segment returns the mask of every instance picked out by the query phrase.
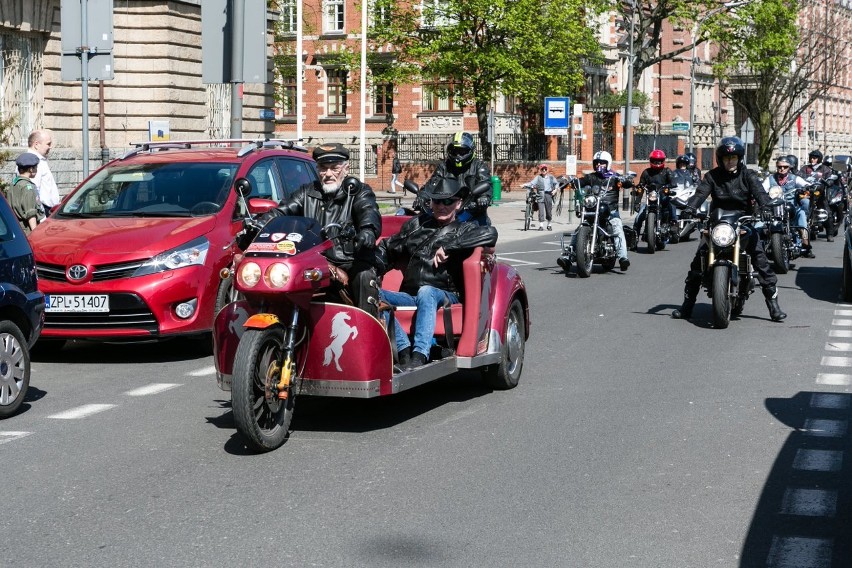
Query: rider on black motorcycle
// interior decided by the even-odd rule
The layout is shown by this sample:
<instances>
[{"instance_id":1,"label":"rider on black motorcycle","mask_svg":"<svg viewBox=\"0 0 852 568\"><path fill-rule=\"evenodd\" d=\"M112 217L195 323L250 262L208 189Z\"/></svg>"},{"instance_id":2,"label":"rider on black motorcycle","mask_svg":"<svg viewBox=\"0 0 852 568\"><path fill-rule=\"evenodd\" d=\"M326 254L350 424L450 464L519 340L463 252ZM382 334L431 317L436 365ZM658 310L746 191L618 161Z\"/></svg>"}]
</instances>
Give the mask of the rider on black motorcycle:
<instances>
[{"instance_id":1,"label":"rider on black motorcycle","mask_svg":"<svg viewBox=\"0 0 852 568\"><path fill-rule=\"evenodd\" d=\"M785 201L795 207L796 217L796 226L800 230L802 241L802 256L806 258L815 258L809 241L808 216L811 201L808 197L799 198L800 190L808 186L807 181L792 172L793 165L791 164L788 156L779 156L776 161L776 172L765 178L763 182L764 189L768 192L771 187L778 186L782 188Z\"/></svg>"},{"instance_id":2,"label":"rider on black motorcycle","mask_svg":"<svg viewBox=\"0 0 852 568\"><path fill-rule=\"evenodd\" d=\"M644 170L640 176L638 187L634 192L637 196L637 200L641 200L641 193L652 187L659 189L666 186L672 187L676 185L672 172L669 168L665 166L666 155L664 151L659 149L654 149L649 156L649 167ZM633 227L637 235L642 235L642 226L647 216L647 208L645 204L642 204L634 221ZM669 219L676 219L676 213L673 205L669 204L671 210Z\"/></svg>"},{"instance_id":3,"label":"rider on black motorcycle","mask_svg":"<svg viewBox=\"0 0 852 568\"><path fill-rule=\"evenodd\" d=\"M761 182L755 172L747 169L744 163L745 148L743 143L738 137L725 137L716 149L717 167L707 172L682 213L690 215L712 194L711 211L717 208L728 210L738 210L744 214L750 210L749 199L755 199L761 207L768 205L770 198L761 186ZM757 278L762 288L772 321L782 321L787 315L781 309L778 302L776 284L777 278L769 263L762 244L755 231L751 231L743 239L757 273ZM685 279L684 300L680 309L673 312L672 316L676 319L690 319L702 281L702 257L708 253L709 248L706 242L702 240Z\"/></svg>"},{"instance_id":4,"label":"rider on black motorcycle","mask_svg":"<svg viewBox=\"0 0 852 568\"><path fill-rule=\"evenodd\" d=\"M438 164L435 171L431 177L424 185L422 190L425 195L430 194L440 183L446 177L457 179L470 192L483 182L491 180L490 170L484 162L475 157L475 143L474 138L471 134L464 132L456 132L447 143L445 161ZM481 196L467 205L459 216L459 220L472 220L483 226L490 226L491 222L487 215L487 210L492 201L492 189L486 194Z\"/></svg>"},{"instance_id":5,"label":"rider on black motorcycle","mask_svg":"<svg viewBox=\"0 0 852 568\"><path fill-rule=\"evenodd\" d=\"M611 183L605 195L601 197L601 202L610 205L610 215L609 222L613 230L615 245L619 258L619 266L622 271L626 271L630 265L628 254L627 243L624 233L623 224L619 212L619 195L621 188L621 183ZM581 188L597 186L607 187L607 181L618 174L609 168L612 158L608 151L599 151L594 154L592 162L594 172L583 176L580 181Z\"/></svg>"}]
</instances>

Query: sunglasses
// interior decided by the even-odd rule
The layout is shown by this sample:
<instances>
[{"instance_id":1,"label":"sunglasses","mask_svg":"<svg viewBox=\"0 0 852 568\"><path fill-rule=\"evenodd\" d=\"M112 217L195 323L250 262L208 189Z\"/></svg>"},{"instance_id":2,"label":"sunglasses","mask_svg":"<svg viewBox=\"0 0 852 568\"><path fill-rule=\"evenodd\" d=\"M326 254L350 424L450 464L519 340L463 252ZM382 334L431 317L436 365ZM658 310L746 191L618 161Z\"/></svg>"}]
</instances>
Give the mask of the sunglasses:
<instances>
[{"instance_id":1,"label":"sunglasses","mask_svg":"<svg viewBox=\"0 0 852 568\"><path fill-rule=\"evenodd\" d=\"M432 199L432 203L435 204L439 204L445 206L449 206L453 205L459 201L459 199L455 198L445 198L443 199Z\"/></svg>"},{"instance_id":2,"label":"sunglasses","mask_svg":"<svg viewBox=\"0 0 852 568\"><path fill-rule=\"evenodd\" d=\"M775 167L779 170L784 169L788 169L791 167L788 165L778 165Z\"/></svg>"}]
</instances>

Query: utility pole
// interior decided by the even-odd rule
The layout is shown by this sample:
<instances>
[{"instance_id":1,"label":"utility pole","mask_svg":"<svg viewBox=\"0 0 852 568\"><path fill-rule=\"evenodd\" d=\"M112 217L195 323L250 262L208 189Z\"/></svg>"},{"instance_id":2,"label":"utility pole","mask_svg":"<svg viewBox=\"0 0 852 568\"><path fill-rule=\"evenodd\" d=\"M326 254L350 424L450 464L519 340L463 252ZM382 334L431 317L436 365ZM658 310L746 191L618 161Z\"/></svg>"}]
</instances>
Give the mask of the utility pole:
<instances>
[{"instance_id":1,"label":"utility pole","mask_svg":"<svg viewBox=\"0 0 852 568\"><path fill-rule=\"evenodd\" d=\"M628 175L630 163L632 122L633 73L634 63L634 28L636 4L635 0L631 0L631 6L629 36L628 67L627 90L627 100L625 110L623 136L624 162L624 175ZM627 188L623 188L622 210L627 211L629 207L630 194Z\"/></svg>"}]
</instances>

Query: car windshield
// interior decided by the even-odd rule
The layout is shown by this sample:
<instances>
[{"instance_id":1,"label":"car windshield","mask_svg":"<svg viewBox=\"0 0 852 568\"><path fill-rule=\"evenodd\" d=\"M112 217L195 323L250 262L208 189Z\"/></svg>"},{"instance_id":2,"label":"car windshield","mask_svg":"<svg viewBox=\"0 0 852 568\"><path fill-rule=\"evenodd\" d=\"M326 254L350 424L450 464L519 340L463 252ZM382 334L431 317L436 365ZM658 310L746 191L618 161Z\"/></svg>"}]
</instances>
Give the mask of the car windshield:
<instances>
[{"instance_id":1,"label":"car windshield","mask_svg":"<svg viewBox=\"0 0 852 568\"><path fill-rule=\"evenodd\" d=\"M76 190L57 214L72 217L184 217L214 214L220 210L226 201L238 164L206 163L158 163L154 164L115 165L101 170L83 186Z\"/></svg>"}]
</instances>

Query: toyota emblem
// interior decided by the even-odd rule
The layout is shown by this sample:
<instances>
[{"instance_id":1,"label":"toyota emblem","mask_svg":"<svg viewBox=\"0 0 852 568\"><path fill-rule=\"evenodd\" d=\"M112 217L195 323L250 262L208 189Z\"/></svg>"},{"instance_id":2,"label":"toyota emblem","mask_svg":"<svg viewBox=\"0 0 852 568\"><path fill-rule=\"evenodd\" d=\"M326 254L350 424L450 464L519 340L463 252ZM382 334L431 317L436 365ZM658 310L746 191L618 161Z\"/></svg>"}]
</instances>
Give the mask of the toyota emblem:
<instances>
[{"instance_id":1,"label":"toyota emblem","mask_svg":"<svg viewBox=\"0 0 852 568\"><path fill-rule=\"evenodd\" d=\"M78 281L85 279L87 275L88 271L87 266L77 264L70 267L67 272L67 276L69 280L73 280Z\"/></svg>"}]
</instances>

